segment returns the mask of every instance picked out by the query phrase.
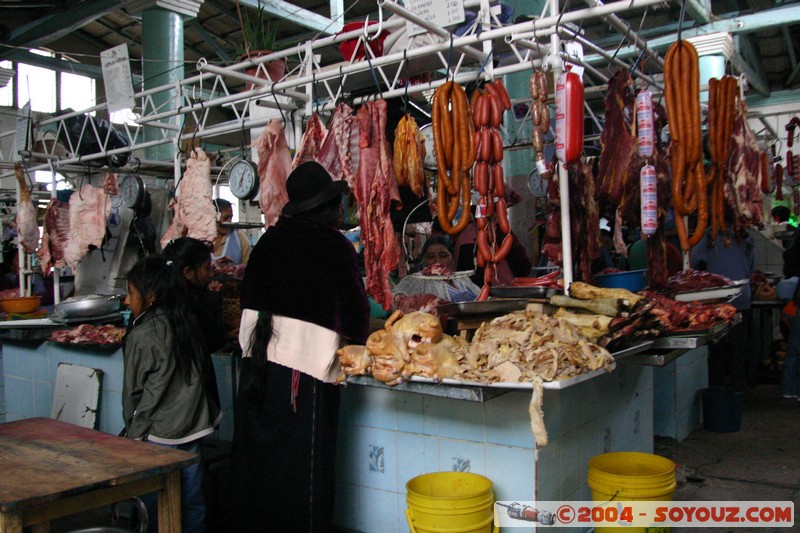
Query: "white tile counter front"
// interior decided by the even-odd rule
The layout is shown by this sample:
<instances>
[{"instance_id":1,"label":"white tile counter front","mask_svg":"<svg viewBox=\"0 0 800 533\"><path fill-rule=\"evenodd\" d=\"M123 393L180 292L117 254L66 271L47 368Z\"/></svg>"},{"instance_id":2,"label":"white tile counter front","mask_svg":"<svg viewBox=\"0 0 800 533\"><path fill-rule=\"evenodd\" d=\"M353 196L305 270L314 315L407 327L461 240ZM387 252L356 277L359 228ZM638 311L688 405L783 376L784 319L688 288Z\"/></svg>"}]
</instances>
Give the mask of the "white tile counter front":
<instances>
[{"instance_id":1,"label":"white tile counter front","mask_svg":"<svg viewBox=\"0 0 800 533\"><path fill-rule=\"evenodd\" d=\"M122 350L94 350L82 348L71 348L49 342L37 344L11 342L5 341L2 346L2 379L4 386L5 422L34 417L50 417L58 364L63 362L103 370L102 376L97 430L116 435L123 429L121 393L123 381ZM225 440L232 440L233 428L233 404L231 390L231 356L227 354L214 354L213 359L224 416L215 437Z\"/></svg>"},{"instance_id":2,"label":"white tile counter front","mask_svg":"<svg viewBox=\"0 0 800 533\"><path fill-rule=\"evenodd\" d=\"M653 370L649 367L618 365L614 371L562 390L545 390L543 409L549 437L548 445L536 451L528 413L531 391L513 391L482 403L361 385L348 385L342 392L336 471L337 481L335 524L340 527L367 533L388 533L409 531L405 516L406 482L417 475L431 472L461 470L485 475L492 481L496 500L591 500L586 482L589 458L610 451L639 451L651 453L653 449Z\"/></svg>"}]
</instances>

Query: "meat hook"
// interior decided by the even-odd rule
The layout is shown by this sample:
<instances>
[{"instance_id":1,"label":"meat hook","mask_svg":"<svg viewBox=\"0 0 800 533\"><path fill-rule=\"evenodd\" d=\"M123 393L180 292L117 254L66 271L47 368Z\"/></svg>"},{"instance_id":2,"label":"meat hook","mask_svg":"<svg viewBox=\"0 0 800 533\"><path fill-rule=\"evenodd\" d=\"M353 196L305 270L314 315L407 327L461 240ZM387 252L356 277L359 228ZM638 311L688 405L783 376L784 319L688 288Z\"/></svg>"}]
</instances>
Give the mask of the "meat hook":
<instances>
[{"instance_id":1,"label":"meat hook","mask_svg":"<svg viewBox=\"0 0 800 533\"><path fill-rule=\"evenodd\" d=\"M378 31L374 35L370 36L368 31L369 21L369 14L366 18L364 24L364 38L368 41L372 41L376 39L380 36L382 32L383 18L383 10L382 8L383 2L379 0L378 5L379 10L378 13Z\"/></svg>"}]
</instances>

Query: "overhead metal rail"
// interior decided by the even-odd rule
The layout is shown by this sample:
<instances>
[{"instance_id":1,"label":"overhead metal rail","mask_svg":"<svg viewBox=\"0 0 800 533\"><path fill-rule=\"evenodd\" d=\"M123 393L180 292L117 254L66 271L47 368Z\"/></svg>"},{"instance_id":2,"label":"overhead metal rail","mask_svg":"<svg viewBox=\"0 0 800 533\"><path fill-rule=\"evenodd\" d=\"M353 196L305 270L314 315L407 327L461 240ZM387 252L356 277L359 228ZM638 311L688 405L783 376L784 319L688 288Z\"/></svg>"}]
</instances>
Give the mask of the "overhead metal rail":
<instances>
[{"instance_id":1,"label":"overhead metal rail","mask_svg":"<svg viewBox=\"0 0 800 533\"><path fill-rule=\"evenodd\" d=\"M31 154L43 160L52 159L57 167L79 164L169 143L177 144L196 138L205 139L265 125L271 119L251 115L252 104L257 102L292 114L294 120L315 110L326 112L347 96L346 81L358 76L357 81L377 86L370 95L352 100L355 105L369 98L389 98L432 90L449 79L463 83L480 78L490 78L529 70L535 67L553 68L561 59L561 54L552 54L555 33L591 44L568 26L588 19L613 16L633 9L662 4L664 0L623 0L607 3L594 2L588 7L559 13L557 1L551 0L541 17L509 25L501 25L492 13L493 0L466 0L465 7L479 9L476 27L458 38L438 28L428 37L430 44L405 49L382 56L322 67L315 55L323 47L335 46L347 40L358 39L360 46L377 36L381 29L398 30L409 21L431 26L391 0L378 0L377 5L397 15L378 24L305 42L284 50L226 67L215 66L202 59L197 64L199 74L162 86L138 92L136 97L149 112L136 120L136 125L114 125L123 130L131 144L126 148L108 149L108 137L101 138L88 120L81 136L92 136L102 149L96 153L79 156L57 157L54 143L45 146L45 152ZM37 131L54 130L61 139L66 129L65 120L105 111L107 106L102 104L81 111L49 118L36 123ZM265 65L272 60L300 57L300 66L275 83L256 77L266 72ZM404 76L412 62L424 62L427 71L447 72L447 76L430 82L406 86ZM653 53L654 46L632 32L627 25L624 36L632 38L639 53ZM491 55L498 49L506 50L517 59L512 63L493 68ZM210 111L217 108L226 109L234 118L225 122L208 125ZM227 85L231 80L253 82L252 89L234 93ZM172 94L159 109L153 106L154 94ZM159 132L154 139L144 140L143 127ZM182 123L192 121L197 131L185 132ZM637 68L634 73L650 82L654 79ZM47 170L47 163L33 164L32 169ZM605 61L603 50L595 47L591 50ZM255 78L244 70L254 67L259 71ZM548 37L552 40L549 46L537 40ZM15 135L12 131L0 134L0 139ZM0 178L11 177L12 173L0 173ZM9 159L8 154L0 154L0 160ZM76 154L74 147L67 147L70 154ZM587 56L585 64L596 62ZM598 70L588 69L596 77ZM541 51L549 52L543 59Z\"/></svg>"}]
</instances>

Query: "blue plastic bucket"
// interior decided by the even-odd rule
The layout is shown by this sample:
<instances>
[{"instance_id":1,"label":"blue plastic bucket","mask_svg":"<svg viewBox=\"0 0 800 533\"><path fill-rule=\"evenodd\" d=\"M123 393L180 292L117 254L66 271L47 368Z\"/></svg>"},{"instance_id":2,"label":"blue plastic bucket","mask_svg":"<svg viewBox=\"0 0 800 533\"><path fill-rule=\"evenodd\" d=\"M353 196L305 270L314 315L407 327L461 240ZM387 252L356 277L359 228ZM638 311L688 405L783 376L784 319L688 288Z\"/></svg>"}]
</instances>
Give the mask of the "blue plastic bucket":
<instances>
[{"instance_id":1,"label":"blue plastic bucket","mask_svg":"<svg viewBox=\"0 0 800 533\"><path fill-rule=\"evenodd\" d=\"M602 274L594 276L594 285L606 288L619 288L626 289L632 292L637 292L643 290L646 286L647 269L606 274Z\"/></svg>"}]
</instances>

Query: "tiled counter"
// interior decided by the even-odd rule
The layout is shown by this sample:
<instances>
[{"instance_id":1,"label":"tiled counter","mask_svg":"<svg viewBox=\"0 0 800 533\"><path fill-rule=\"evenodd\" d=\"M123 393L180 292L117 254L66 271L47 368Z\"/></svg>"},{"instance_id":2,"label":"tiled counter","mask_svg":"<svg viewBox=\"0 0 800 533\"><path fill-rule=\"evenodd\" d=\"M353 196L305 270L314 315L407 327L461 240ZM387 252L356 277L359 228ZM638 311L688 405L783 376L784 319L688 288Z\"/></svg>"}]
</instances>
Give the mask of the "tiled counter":
<instances>
[{"instance_id":1,"label":"tiled counter","mask_svg":"<svg viewBox=\"0 0 800 533\"><path fill-rule=\"evenodd\" d=\"M654 369L654 435L670 437L682 442L693 431L702 426L701 391L708 386L708 346L701 346L684 354L667 365Z\"/></svg>"},{"instance_id":2,"label":"tiled counter","mask_svg":"<svg viewBox=\"0 0 800 533\"><path fill-rule=\"evenodd\" d=\"M591 500L586 482L588 461L592 456L610 451L653 451L653 368L618 365L615 371L565 389L545 391L543 408L550 443L536 452L528 412L531 391L513 391L482 403L351 384L343 391L340 421L337 466L337 490L335 524L343 528L370 533L408 532L405 516L405 482L418 475L438 471L464 470L484 475L493 481L496 498L500 500Z\"/></svg>"},{"instance_id":3,"label":"tiled counter","mask_svg":"<svg viewBox=\"0 0 800 533\"><path fill-rule=\"evenodd\" d=\"M66 347L49 342L35 344L4 341L2 348L2 379L4 384L5 422L33 417L49 417L55 385L58 366L61 362L89 367L103 371L101 386L97 429L110 434L118 434L123 428L121 399L123 368L121 348L115 351L103 351ZM214 354L213 359L224 416L215 438L231 441L233 433L233 404L231 390L231 357L227 354Z\"/></svg>"}]
</instances>

